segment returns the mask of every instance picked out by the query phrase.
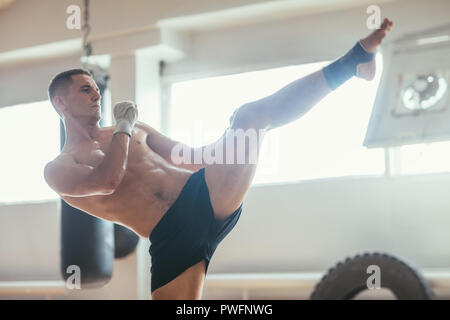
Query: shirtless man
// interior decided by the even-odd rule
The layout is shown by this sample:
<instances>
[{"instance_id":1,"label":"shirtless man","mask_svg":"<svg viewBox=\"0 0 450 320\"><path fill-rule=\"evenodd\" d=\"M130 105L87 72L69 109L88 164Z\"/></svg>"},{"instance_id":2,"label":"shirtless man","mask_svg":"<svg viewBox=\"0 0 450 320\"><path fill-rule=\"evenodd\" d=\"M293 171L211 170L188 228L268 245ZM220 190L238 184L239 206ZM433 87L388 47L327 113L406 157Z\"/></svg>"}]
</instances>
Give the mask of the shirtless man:
<instances>
[{"instance_id":1,"label":"shirtless man","mask_svg":"<svg viewBox=\"0 0 450 320\"><path fill-rule=\"evenodd\" d=\"M142 237L149 237L151 242L152 273L151 290L153 299L200 299L209 262L218 244L233 228L241 214L242 202L254 176L256 163L217 164L193 163L173 161L172 150L180 144L161 134L147 124L137 121L137 106L130 102L120 102L114 108L115 126L100 128L100 94L96 84L88 72L80 69L74 69L59 74L52 81L49 88L49 99L65 123L66 142L60 155L45 166L44 175L48 185L60 195L70 205L97 217L122 224L133 230ZM237 129L253 129L264 132L296 120L334 89L355 75L370 80L374 77L375 71L374 53L392 26L392 22L385 18L380 28L361 40L345 55L321 70L293 82L266 98L245 104L235 111L223 136L209 147L235 139L233 132ZM246 155L260 148L263 138L260 134L256 146L251 144L245 145ZM194 153L200 149L183 146Z\"/></svg>"}]
</instances>

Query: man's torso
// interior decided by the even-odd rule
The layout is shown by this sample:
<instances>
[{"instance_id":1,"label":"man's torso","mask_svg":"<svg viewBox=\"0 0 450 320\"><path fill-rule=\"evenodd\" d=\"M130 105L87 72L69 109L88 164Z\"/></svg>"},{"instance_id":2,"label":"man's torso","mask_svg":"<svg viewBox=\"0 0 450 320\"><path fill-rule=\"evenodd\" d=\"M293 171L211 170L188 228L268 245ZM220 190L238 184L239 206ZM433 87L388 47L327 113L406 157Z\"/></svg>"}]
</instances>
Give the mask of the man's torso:
<instances>
[{"instance_id":1,"label":"man's torso","mask_svg":"<svg viewBox=\"0 0 450 320\"><path fill-rule=\"evenodd\" d=\"M97 217L122 224L130 228L143 237L148 237L153 229L164 214L177 198L185 183L191 175L191 171L175 167L149 148L147 141L147 133L137 124L134 129L130 141L126 171L122 181L113 193L109 195L99 195L83 197L73 197L63 196L62 198L70 205ZM101 163L107 152L112 140L114 127L101 128L101 133L98 140L63 148L62 153L70 153L77 163L89 165L94 167Z\"/></svg>"}]
</instances>

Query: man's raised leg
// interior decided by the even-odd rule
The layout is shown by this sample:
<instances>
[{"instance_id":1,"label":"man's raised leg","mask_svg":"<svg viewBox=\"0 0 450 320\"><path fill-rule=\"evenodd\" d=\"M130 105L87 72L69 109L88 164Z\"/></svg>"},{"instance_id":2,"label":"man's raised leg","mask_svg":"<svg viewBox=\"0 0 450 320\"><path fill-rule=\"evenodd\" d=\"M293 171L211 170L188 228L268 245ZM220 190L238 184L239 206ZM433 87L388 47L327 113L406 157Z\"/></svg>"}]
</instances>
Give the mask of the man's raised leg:
<instances>
[{"instance_id":1,"label":"man's raised leg","mask_svg":"<svg viewBox=\"0 0 450 320\"><path fill-rule=\"evenodd\" d=\"M234 164L217 164L207 165L205 169L205 178L209 190L211 201L216 217L222 219L229 217L240 205L253 179L256 169L256 161L250 161L258 156L265 132L296 120L307 112L328 94L353 76L356 76L370 80L375 72L375 64L373 54L393 24L386 18L380 28L358 42L348 53L325 68L293 82L271 95L262 99L248 103L239 108L233 116L231 126L217 144L224 149L223 159L233 151L235 160ZM246 155L245 163L236 162L238 153ZM249 143L237 143L243 137L248 137ZM226 148L227 145L234 145L233 149ZM239 150L244 146L244 150Z\"/></svg>"}]
</instances>

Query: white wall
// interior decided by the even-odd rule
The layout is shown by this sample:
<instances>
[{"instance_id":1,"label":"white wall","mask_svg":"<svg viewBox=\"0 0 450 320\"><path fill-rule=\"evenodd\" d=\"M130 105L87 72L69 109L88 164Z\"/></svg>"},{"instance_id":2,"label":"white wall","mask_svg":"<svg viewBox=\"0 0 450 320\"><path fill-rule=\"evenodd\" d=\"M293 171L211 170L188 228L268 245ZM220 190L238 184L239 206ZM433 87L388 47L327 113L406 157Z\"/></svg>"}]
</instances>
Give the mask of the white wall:
<instances>
[{"instance_id":1,"label":"white wall","mask_svg":"<svg viewBox=\"0 0 450 320\"><path fill-rule=\"evenodd\" d=\"M383 251L399 256L419 268L450 268L450 238L446 230L450 223L450 201L446 191L450 178L449 174L391 178L382 177L333 179L272 186L252 187L246 200L242 217L235 229L218 249L210 267L210 272L305 271L323 271L346 256L370 250ZM268 17L267 13L250 15L254 21L250 24L239 22L240 27L228 25L225 29L207 23L195 30L190 20L179 20L174 23L188 32L189 46L182 61L169 63L164 77L165 81L262 68L334 58L365 32L365 6L355 7L355 2L347 1L350 7L331 15L322 8L306 16L301 6L280 20ZM46 0L38 2L19 0L8 10L0 13L0 106L8 105L7 101L25 100L41 94L42 88L33 93L34 83L48 81L48 74L37 67L42 61L38 60L31 69L18 59L14 64L1 62L6 53L22 48L78 38L81 33L60 27L65 23L65 8L70 4L82 2ZM55 279L59 277L59 223L55 202L0 207L0 280ZM159 20L265 2L256 0L214 1L177 1L153 2L129 1L125 11L121 1L92 0L93 34L98 37L108 33L154 26ZM386 1L381 5L382 13L396 21L392 39L413 31L449 23L450 2L442 0L429 1ZM136 297L136 258L131 256L127 262L121 263L111 283L121 283L88 297ZM30 82L24 82L30 72L34 75ZM21 90L11 91L11 84L17 87ZM340 2L330 1L336 8ZM16 30L12 34L3 30ZM284 1L291 5L295 1Z\"/></svg>"},{"instance_id":2,"label":"white wall","mask_svg":"<svg viewBox=\"0 0 450 320\"><path fill-rule=\"evenodd\" d=\"M243 214L236 228L219 249L210 267L210 272L299 272L324 271L346 257L367 251L380 251L399 256L418 268L450 268L450 259L448 227L450 223L450 199L447 186L450 182L450 174L436 174L399 177L384 177L338 178L279 185L256 186L251 189L245 201Z\"/></svg>"}]
</instances>

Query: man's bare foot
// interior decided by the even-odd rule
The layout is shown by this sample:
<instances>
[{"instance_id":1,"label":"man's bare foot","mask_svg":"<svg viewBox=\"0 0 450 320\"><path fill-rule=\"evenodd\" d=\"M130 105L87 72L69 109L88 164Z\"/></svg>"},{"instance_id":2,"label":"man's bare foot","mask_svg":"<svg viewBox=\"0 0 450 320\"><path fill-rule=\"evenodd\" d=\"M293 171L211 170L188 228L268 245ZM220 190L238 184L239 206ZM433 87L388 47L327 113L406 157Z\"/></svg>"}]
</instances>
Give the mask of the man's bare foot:
<instances>
[{"instance_id":1,"label":"man's bare foot","mask_svg":"<svg viewBox=\"0 0 450 320\"><path fill-rule=\"evenodd\" d=\"M385 18L379 29L376 30L370 34L370 35L363 39L361 39L361 44L364 48L367 51L372 53L375 52L381 43L382 40L391 29L393 24L393 22L386 18Z\"/></svg>"},{"instance_id":2,"label":"man's bare foot","mask_svg":"<svg viewBox=\"0 0 450 320\"><path fill-rule=\"evenodd\" d=\"M367 52L374 53L378 48L381 44L382 40L391 29L393 24L393 22L386 18L385 18L379 29L376 30L369 35L365 38L360 40L360 42L363 47ZM371 80L374 78L376 70L375 62L373 59L372 61L358 65L357 68L357 77L363 78L367 80Z\"/></svg>"}]
</instances>

